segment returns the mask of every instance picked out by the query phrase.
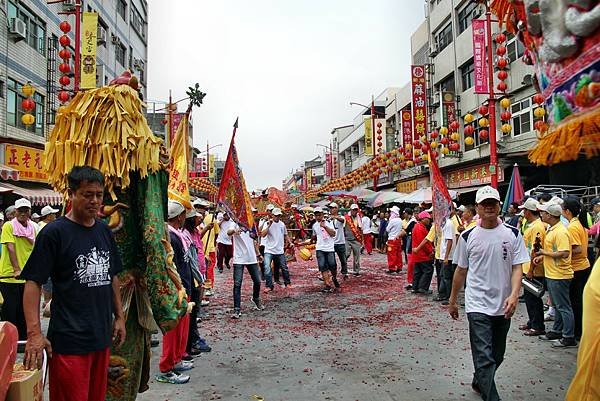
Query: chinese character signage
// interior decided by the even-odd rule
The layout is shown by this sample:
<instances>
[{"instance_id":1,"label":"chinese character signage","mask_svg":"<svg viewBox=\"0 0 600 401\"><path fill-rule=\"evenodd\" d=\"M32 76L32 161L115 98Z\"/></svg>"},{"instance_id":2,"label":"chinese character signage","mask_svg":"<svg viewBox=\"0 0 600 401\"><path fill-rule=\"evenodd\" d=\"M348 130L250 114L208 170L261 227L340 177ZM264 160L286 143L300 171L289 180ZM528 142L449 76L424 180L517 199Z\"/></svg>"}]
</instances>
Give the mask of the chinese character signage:
<instances>
[{"instance_id":1,"label":"chinese character signage","mask_svg":"<svg viewBox=\"0 0 600 401\"><path fill-rule=\"evenodd\" d=\"M18 171L19 173L20 180L27 181L43 182L48 183L48 176L46 172L43 168L43 150L18 145L6 144L5 147L5 164L13 169Z\"/></svg>"},{"instance_id":2,"label":"chinese character signage","mask_svg":"<svg viewBox=\"0 0 600 401\"><path fill-rule=\"evenodd\" d=\"M474 67L474 79L475 93L482 94L488 93L488 76L486 54L486 49L485 45L486 41L486 36L485 21L476 19L472 21L473 41Z\"/></svg>"},{"instance_id":3,"label":"chinese character signage","mask_svg":"<svg viewBox=\"0 0 600 401\"><path fill-rule=\"evenodd\" d=\"M211 154L210 156L209 154L208 167L208 175L210 179L214 179L216 178L216 174L215 161L216 156Z\"/></svg>"},{"instance_id":4,"label":"chinese character signage","mask_svg":"<svg viewBox=\"0 0 600 401\"><path fill-rule=\"evenodd\" d=\"M365 134L364 138L365 146L364 152L365 156L374 156L374 146L373 142L374 138L373 127L373 121L371 117L364 119L364 130Z\"/></svg>"},{"instance_id":5,"label":"chinese character signage","mask_svg":"<svg viewBox=\"0 0 600 401\"><path fill-rule=\"evenodd\" d=\"M444 177L448 188L461 188L482 185L490 184L491 182L490 165L486 164L478 165L444 173ZM500 182L504 181L503 169L499 168L498 171L498 181Z\"/></svg>"},{"instance_id":6,"label":"chinese character signage","mask_svg":"<svg viewBox=\"0 0 600 401\"><path fill-rule=\"evenodd\" d=\"M397 183L396 187L396 191L402 193L410 193L416 190L417 190L417 180L415 179L411 180Z\"/></svg>"},{"instance_id":7,"label":"chinese character signage","mask_svg":"<svg viewBox=\"0 0 600 401\"><path fill-rule=\"evenodd\" d=\"M451 123L456 120L456 107L454 93L450 92L443 92L442 97L442 119L443 123L442 125L447 127Z\"/></svg>"},{"instance_id":8,"label":"chinese character signage","mask_svg":"<svg viewBox=\"0 0 600 401\"><path fill-rule=\"evenodd\" d=\"M313 180L312 169L310 168L306 170L305 179L306 177L306 189L308 190L312 188Z\"/></svg>"},{"instance_id":9,"label":"chinese character signage","mask_svg":"<svg viewBox=\"0 0 600 401\"><path fill-rule=\"evenodd\" d=\"M402 147L412 142L412 116L410 110L403 110L401 113L401 121L402 127L401 125L402 133Z\"/></svg>"},{"instance_id":10,"label":"chinese character signage","mask_svg":"<svg viewBox=\"0 0 600 401\"><path fill-rule=\"evenodd\" d=\"M425 69L423 65L411 65L412 97L412 109L413 131L413 140L418 140L421 136L426 135L427 129L427 114L426 91Z\"/></svg>"},{"instance_id":11,"label":"chinese character signage","mask_svg":"<svg viewBox=\"0 0 600 401\"><path fill-rule=\"evenodd\" d=\"M96 88L96 59L97 41L98 19L98 14L93 12L83 12L82 29L81 56L81 89L89 89Z\"/></svg>"},{"instance_id":12,"label":"chinese character signage","mask_svg":"<svg viewBox=\"0 0 600 401\"><path fill-rule=\"evenodd\" d=\"M171 143L172 143L175 133L176 133L180 123L185 114L186 113L173 113L171 121L171 132L170 130L171 135L170 139Z\"/></svg>"},{"instance_id":13,"label":"chinese character signage","mask_svg":"<svg viewBox=\"0 0 600 401\"><path fill-rule=\"evenodd\" d=\"M332 154L328 152L327 152L325 156L326 162L326 176L330 178L332 178L333 167L332 164Z\"/></svg>"}]
</instances>

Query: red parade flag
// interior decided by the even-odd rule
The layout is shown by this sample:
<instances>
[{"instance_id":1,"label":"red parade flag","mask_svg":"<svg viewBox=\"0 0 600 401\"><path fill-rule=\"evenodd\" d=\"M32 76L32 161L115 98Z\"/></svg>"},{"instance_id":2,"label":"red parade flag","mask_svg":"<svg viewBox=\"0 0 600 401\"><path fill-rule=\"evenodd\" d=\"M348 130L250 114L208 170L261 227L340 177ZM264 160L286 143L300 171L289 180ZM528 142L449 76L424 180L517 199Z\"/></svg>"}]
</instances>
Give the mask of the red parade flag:
<instances>
[{"instance_id":1,"label":"red parade flag","mask_svg":"<svg viewBox=\"0 0 600 401\"><path fill-rule=\"evenodd\" d=\"M235 137L238 126L238 119L236 119L228 153L221 181L217 198L218 205L224 209L237 224L249 230L253 229L254 223L254 219L252 213L252 207L249 194L247 190L242 171L240 167L235 144Z\"/></svg>"},{"instance_id":2,"label":"red parade flag","mask_svg":"<svg viewBox=\"0 0 600 401\"><path fill-rule=\"evenodd\" d=\"M447 219L450 215L452 206L452 200L445 182L443 178L436 159L432 154L431 150L428 150L428 155L430 175L430 179L432 187L432 195L433 217L434 222L438 228L443 227Z\"/></svg>"}]
</instances>

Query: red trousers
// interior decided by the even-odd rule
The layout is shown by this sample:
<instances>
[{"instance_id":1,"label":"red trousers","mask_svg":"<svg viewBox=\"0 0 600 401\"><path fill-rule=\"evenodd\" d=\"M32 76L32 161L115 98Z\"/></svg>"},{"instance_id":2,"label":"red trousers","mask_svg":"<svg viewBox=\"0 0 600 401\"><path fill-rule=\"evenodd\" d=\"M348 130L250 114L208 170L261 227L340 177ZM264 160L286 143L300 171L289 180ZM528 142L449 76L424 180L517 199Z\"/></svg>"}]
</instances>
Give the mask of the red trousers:
<instances>
[{"instance_id":1,"label":"red trousers","mask_svg":"<svg viewBox=\"0 0 600 401\"><path fill-rule=\"evenodd\" d=\"M407 255L408 262L407 267L407 283L411 285L412 285L413 281L414 269L415 262L414 264L412 253Z\"/></svg>"},{"instance_id":2,"label":"red trousers","mask_svg":"<svg viewBox=\"0 0 600 401\"><path fill-rule=\"evenodd\" d=\"M209 263L207 267L206 280L204 287L206 289L215 287L214 286L214 270L216 263L216 252L213 251L208 254Z\"/></svg>"},{"instance_id":3,"label":"red trousers","mask_svg":"<svg viewBox=\"0 0 600 401\"><path fill-rule=\"evenodd\" d=\"M70 355L54 353L49 363L49 397L50 401L104 401L106 397L107 387L107 375L110 353L110 349L107 348L103 350L80 355Z\"/></svg>"},{"instance_id":4,"label":"red trousers","mask_svg":"<svg viewBox=\"0 0 600 401\"><path fill-rule=\"evenodd\" d=\"M163 337L163 341L162 354L159 363L159 370L164 373L173 369L176 364L182 360L186 350L190 322L189 315L187 313L180 321L176 327L166 333Z\"/></svg>"},{"instance_id":5,"label":"red trousers","mask_svg":"<svg viewBox=\"0 0 600 401\"><path fill-rule=\"evenodd\" d=\"M372 241L373 241L371 232L367 234L363 234L363 242L365 249L369 255L370 254L372 253Z\"/></svg>"},{"instance_id":6,"label":"red trousers","mask_svg":"<svg viewBox=\"0 0 600 401\"><path fill-rule=\"evenodd\" d=\"M402 251L402 238L398 238L394 240L387 240L387 253L388 267L389 271L401 271L403 266Z\"/></svg>"}]
</instances>

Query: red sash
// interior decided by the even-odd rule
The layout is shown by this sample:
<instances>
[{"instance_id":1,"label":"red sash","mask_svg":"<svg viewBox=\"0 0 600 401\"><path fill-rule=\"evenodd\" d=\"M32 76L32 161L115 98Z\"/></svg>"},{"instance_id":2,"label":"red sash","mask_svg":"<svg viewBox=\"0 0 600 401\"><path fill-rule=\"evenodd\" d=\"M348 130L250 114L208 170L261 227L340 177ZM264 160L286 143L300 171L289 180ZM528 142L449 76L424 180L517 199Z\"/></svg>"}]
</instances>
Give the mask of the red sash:
<instances>
[{"instance_id":1,"label":"red sash","mask_svg":"<svg viewBox=\"0 0 600 401\"><path fill-rule=\"evenodd\" d=\"M355 225L354 220L351 215L347 214L348 215L345 215L346 222L349 226L351 231L356 239L357 240L361 243L363 242L363 238L362 231L360 228ZM361 218L358 215L357 218Z\"/></svg>"}]
</instances>

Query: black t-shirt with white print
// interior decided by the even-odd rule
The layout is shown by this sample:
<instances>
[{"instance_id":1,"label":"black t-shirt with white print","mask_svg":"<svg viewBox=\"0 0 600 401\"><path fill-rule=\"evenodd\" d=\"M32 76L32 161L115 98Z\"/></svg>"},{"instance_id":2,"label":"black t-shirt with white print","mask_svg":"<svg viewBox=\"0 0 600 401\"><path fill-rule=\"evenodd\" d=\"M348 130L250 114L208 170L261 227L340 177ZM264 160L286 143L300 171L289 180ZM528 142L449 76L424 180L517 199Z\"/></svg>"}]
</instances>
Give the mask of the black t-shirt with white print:
<instances>
[{"instance_id":1,"label":"black t-shirt with white print","mask_svg":"<svg viewBox=\"0 0 600 401\"><path fill-rule=\"evenodd\" d=\"M113 307L112 278L122 270L122 262L112 233L106 224L98 219L92 227L86 227L72 221L64 216L49 224L38 234L32 253L23 269L22 278L44 284L50 276L53 283L53 294L49 327L47 336L51 343L54 352L61 354L83 354L105 349L111 345Z\"/></svg>"}]
</instances>

